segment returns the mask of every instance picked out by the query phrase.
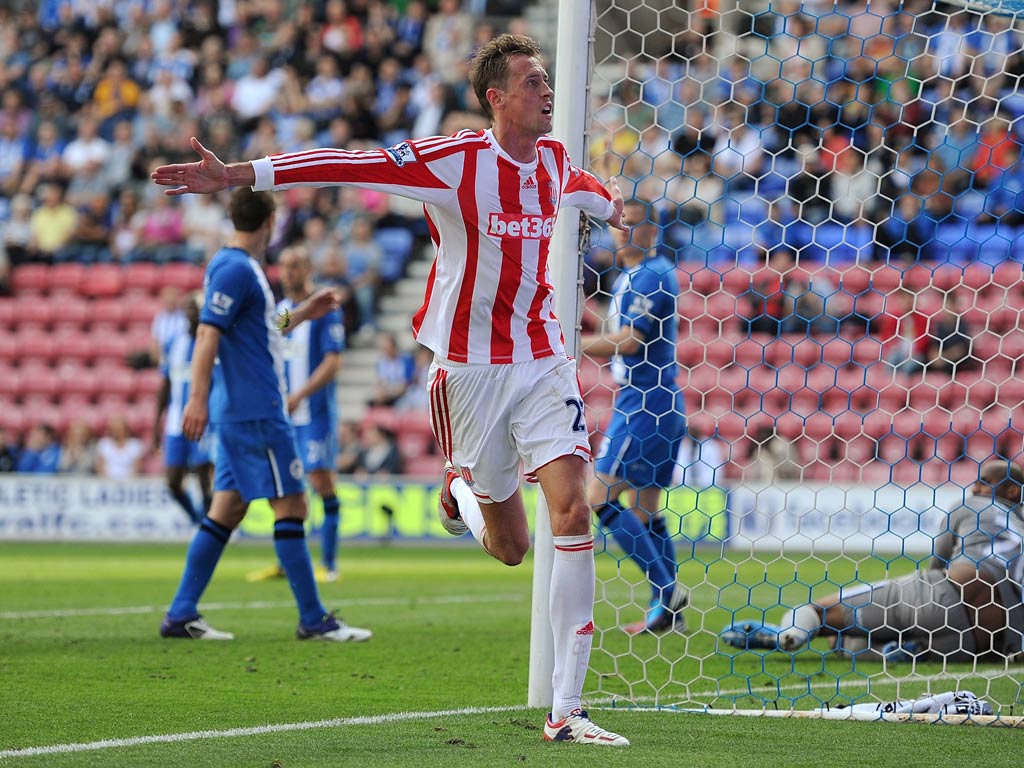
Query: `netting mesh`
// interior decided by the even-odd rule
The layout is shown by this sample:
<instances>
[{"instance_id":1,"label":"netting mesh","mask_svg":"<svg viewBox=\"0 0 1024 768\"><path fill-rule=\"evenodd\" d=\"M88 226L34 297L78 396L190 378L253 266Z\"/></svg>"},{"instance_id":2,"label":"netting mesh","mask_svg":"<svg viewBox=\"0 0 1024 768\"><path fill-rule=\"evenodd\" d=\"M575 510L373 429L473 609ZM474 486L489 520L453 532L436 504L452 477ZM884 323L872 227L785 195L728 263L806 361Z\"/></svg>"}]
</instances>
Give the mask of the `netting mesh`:
<instances>
[{"instance_id":1,"label":"netting mesh","mask_svg":"<svg viewBox=\"0 0 1024 768\"><path fill-rule=\"evenodd\" d=\"M780 625L791 609L878 581L926 571L950 513L970 497L982 463L995 457L1020 461L1024 438L1020 416L1024 390L1018 367L1024 348L1022 257L1024 170L1019 153L1024 133L1024 26L1012 18L921 0L878 2L744 0L738 3L597 0L592 85L589 164L602 177L617 176L625 194L651 202L659 225L657 250L674 264L679 284L678 381L684 390L690 436L661 510L677 549L679 583L689 589L688 630L628 635L621 628L654 606L645 574L609 535L599 560L598 623L589 694L639 703L796 707L914 697L928 691L968 688L1007 712L1018 699L1021 677L1002 652L977 662L965 658L970 628L950 647L937 639L958 620L905 632L875 631L868 654L837 653L824 635L795 654L731 647L718 638L723 627L737 623ZM607 232L596 231L586 258L584 332L603 328L614 308L615 246ZM612 360L584 358L580 375L597 449L616 407Z\"/></svg>"}]
</instances>

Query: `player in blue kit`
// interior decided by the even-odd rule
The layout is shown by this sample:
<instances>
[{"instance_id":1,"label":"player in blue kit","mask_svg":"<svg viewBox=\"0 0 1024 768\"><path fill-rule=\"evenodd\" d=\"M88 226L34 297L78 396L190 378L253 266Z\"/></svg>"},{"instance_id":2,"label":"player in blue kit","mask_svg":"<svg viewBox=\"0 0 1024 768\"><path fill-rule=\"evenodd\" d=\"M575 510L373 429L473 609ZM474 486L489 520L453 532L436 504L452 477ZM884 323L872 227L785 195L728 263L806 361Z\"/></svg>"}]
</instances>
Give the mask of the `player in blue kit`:
<instances>
[{"instance_id":1,"label":"player in blue kit","mask_svg":"<svg viewBox=\"0 0 1024 768\"><path fill-rule=\"evenodd\" d=\"M324 520L321 530L321 562L314 571L318 581L333 582L338 579L336 559L338 540L339 506L333 469L337 452L335 390L335 381L341 366L341 354L345 347L345 334L340 308L285 334L285 376L288 389L288 411L296 433L299 453L312 488L323 500ZM313 293L312 265L307 249L302 246L292 246L283 250L279 259L282 286L285 297L278 305L278 312L293 311ZM285 575L279 564L250 574L249 580L255 581Z\"/></svg>"},{"instance_id":2,"label":"player in blue kit","mask_svg":"<svg viewBox=\"0 0 1024 768\"><path fill-rule=\"evenodd\" d=\"M624 203L624 222L633 226L629 233L614 230L616 264L622 270L613 287L610 312L602 333L582 337L580 351L594 357L611 358L612 374L619 387L616 394L614 412L595 459L595 474L588 486L588 499L600 522L648 577L653 596L643 620L625 626L629 634L686 629L682 611L688 602L688 592L676 582L677 568L674 545L661 510L663 489L671 485L675 461L685 428L683 395L676 381L677 301L679 290L674 264L655 253L657 227L651 218L649 203L634 199Z\"/></svg>"},{"instance_id":3,"label":"player in blue kit","mask_svg":"<svg viewBox=\"0 0 1024 768\"><path fill-rule=\"evenodd\" d=\"M197 440L210 422L218 437L213 503L190 544L180 585L160 628L161 637L230 641L234 635L210 627L198 612L198 604L233 530L240 524L252 499L267 498L274 512L274 545L299 609L298 638L344 642L367 640L371 631L348 626L323 608L305 539L304 522L308 513L302 462L297 453L293 428L286 415L282 330L291 330L337 309L339 296L333 288L319 291L293 310L279 313L261 264L274 227L274 203L272 195L242 187L232 193L228 210L235 232L229 243L214 255L204 277L205 302L201 311L192 365L192 389L183 414L183 434Z\"/></svg>"},{"instance_id":4,"label":"player in blue kit","mask_svg":"<svg viewBox=\"0 0 1024 768\"><path fill-rule=\"evenodd\" d=\"M161 366L163 381L158 395L153 441L154 447L163 449L167 485L172 495L193 523L199 524L209 510L212 499L212 482L213 462L211 456L212 436L208 430L198 442L191 441L182 433L182 414L189 396L192 358L199 321L201 294L189 294L183 302L183 309L189 324L187 332L179 334L170 340L163 351ZM184 489L183 483L186 473L190 470L195 474L199 482L203 500L203 509L197 509L192 498Z\"/></svg>"}]
</instances>

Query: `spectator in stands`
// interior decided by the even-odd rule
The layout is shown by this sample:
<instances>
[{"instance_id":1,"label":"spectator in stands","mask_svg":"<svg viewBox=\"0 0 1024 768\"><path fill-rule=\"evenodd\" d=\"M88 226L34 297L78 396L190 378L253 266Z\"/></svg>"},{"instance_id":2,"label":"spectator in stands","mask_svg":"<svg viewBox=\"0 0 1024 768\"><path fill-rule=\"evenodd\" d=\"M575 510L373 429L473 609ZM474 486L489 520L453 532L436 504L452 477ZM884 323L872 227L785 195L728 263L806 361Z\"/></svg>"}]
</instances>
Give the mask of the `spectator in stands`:
<instances>
[{"instance_id":1,"label":"spectator in stands","mask_svg":"<svg viewBox=\"0 0 1024 768\"><path fill-rule=\"evenodd\" d=\"M356 468L355 475L361 478L371 477L384 478L403 474L403 458L398 448L395 433L389 429L379 424L372 424L367 428L361 453L359 466Z\"/></svg>"},{"instance_id":2,"label":"spectator in stands","mask_svg":"<svg viewBox=\"0 0 1024 768\"><path fill-rule=\"evenodd\" d=\"M460 9L460 0L440 0L438 12L427 19L424 33L423 48L429 59L433 70L445 83L454 84L467 75L463 64L468 61L472 49L474 20Z\"/></svg>"},{"instance_id":3,"label":"spectator in stands","mask_svg":"<svg viewBox=\"0 0 1024 768\"><path fill-rule=\"evenodd\" d=\"M377 337L377 346L379 354L376 364L376 382L372 399L367 404L371 406L386 407L394 405L409 389L415 382L415 370L413 357L399 348L395 335L390 332L380 332Z\"/></svg>"},{"instance_id":4,"label":"spectator in stands","mask_svg":"<svg viewBox=\"0 0 1024 768\"><path fill-rule=\"evenodd\" d=\"M956 292L950 291L945 295L942 312L933 319L928 335L928 346L925 360L927 372L940 372L952 374L966 370L972 363L971 355L973 332L963 316L962 298Z\"/></svg>"},{"instance_id":5,"label":"spectator in stands","mask_svg":"<svg viewBox=\"0 0 1024 768\"><path fill-rule=\"evenodd\" d=\"M915 307L916 295L903 287L886 296L885 312L877 318L878 336L882 343L883 358L898 372L909 375L920 371L927 358L930 341L927 329L927 319Z\"/></svg>"},{"instance_id":6,"label":"spectator in stands","mask_svg":"<svg viewBox=\"0 0 1024 768\"><path fill-rule=\"evenodd\" d=\"M203 198L186 198L183 202L183 226L185 231L187 258L191 263L204 264L216 250L224 238L224 224L227 214L223 196L214 196Z\"/></svg>"},{"instance_id":7,"label":"spectator in stands","mask_svg":"<svg viewBox=\"0 0 1024 768\"><path fill-rule=\"evenodd\" d=\"M748 305L740 308L751 333L761 333L777 336L783 332L782 325L790 308L785 291L785 281L790 272L796 267L792 252L784 247L776 247L768 254L767 267L754 276L751 290L742 297Z\"/></svg>"},{"instance_id":8,"label":"spectator in stands","mask_svg":"<svg viewBox=\"0 0 1024 768\"><path fill-rule=\"evenodd\" d=\"M91 114L85 113L77 123L77 133L75 138L67 144L62 154L62 174L68 181L79 175L101 175L111 153L111 144L99 135L99 123Z\"/></svg>"},{"instance_id":9,"label":"spectator in stands","mask_svg":"<svg viewBox=\"0 0 1024 768\"><path fill-rule=\"evenodd\" d=\"M335 468L338 473L344 475L353 475L360 466L362 451L361 438L359 426L354 420L341 420L338 425L337 431L338 439L338 451Z\"/></svg>"},{"instance_id":10,"label":"spectator in stands","mask_svg":"<svg viewBox=\"0 0 1024 768\"><path fill-rule=\"evenodd\" d=\"M24 134L19 131L14 119L0 114L0 194L10 197L20 188L25 161L29 146Z\"/></svg>"},{"instance_id":11,"label":"spectator in stands","mask_svg":"<svg viewBox=\"0 0 1024 768\"><path fill-rule=\"evenodd\" d=\"M685 486L697 491L717 486L721 487L724 483L725 466L727 462L727 448L723 441L715 435L705 435L699 428L690 426L685 433L678 452L672 482L673 486Z\"/></svg>"},{"instance_id":12,"label":"spectator in stands","mask_svg":"<svg viewBox=\"0 0 1024 768\"><path fill-rule=\"evenodd\" d=\"M29 245L31 238L32 200L27 194L19 193L13 197L10 202L8 216L6 221L0 220L0 247L4 252L10 265L16 265L30 260L29 255Z\"/></svg>"},{"instance_id":13,"label":"spectator in stands","mask_svg":"<svg viewBox=\"0 0 1024 768\"><path fill-rule=\"evenodd\" d=\"M12 295L11 276L12 266L4 243L0 238L0 296L6 297ZM0 233L4 227L0 223Z\"/></svg>"},{"instance_id":14,"label":"spectator in stands","mask_svg":"<svg viewBox=\"0 0 1024 768\"><path fill-rule=\"evenodd\" d=\"M119 120L132 117L141 93L141 87L131 78L125 61L119 57L111 60L107 63L104 75L95 86L92 95L95 116L101 121L100 134L106 130L107 135L112 135L114 124Z\"/></svg>"},{"instance_id":15,"label":"spectator in stands","mask_svg":"<svg viewBox=\"0 0 1024 768\"><path fill-rule=\"evenodd\" d=\"M62 473L82 475L92 475L96 473L96 441L88 424L79 418L70 423L62 444L59 468Z\"/></svg>"},{"instance_id":16,"label":"spectator in stands","mask_svg":"<svg viewBox=\"0 0 1024 768\"><path fill-rule=\"evenodd\" d=\"M749 464L744 473L744 480L765 485L773 485L779 482L797 482L801 479L802 471L796 447L792 442L778 434L773 426L763 426L754 434Z\"/></svg>"},{"instance_id":17,"label":"spectator in stands","mask_svg":"<svg viewBox=\"0 0 1024 768\"><path fill-rule=\"evenodd\" d=\"M376 305L378 288L380 284L380 266L383 259L383 252L380 246L373 238L373 223L367 215L360 215L353 220L349 235L345 240L344 252L346 265L346 279L353 293L358 306L360 330L372 334L376 329Z\"/></svg>"},{"instance_id":18,"label":"spectator in stands","mask_svg":"<svg viewBox=\"0 0 1024 768\"><path fill-rule=\"evenodd\" d=\"M56 430L51 425L43 423L33 426L30 430L26 439L25 445L18 455L15 471L22 473L45 474L56 474L59 470L61 447Z\"/></svg>"},{"instance_id":19,"label":"spectator in stands","mask_svg":"<svg viewBox=\"0 0 1024 768\"><path fill-rule=\"evenodd\" d=\"M109 194L98 191L86 199L78 211L76 228L69 242L54 255L54 262L66 262L75 261L87 264L110 262L113 258L111 247L112 230L110 216L111 207Z\"/></svg>"},{"instance_id":20,"label":"spectator in stands","mask_svg":"<svg viewBox=\"0 0 1024 768\"><path fill-rule=\"evenodd\" d=\"M29 238L27 245L28 260L48 263L52 263L56 254L71 241L77 226L78 214L74 207L67 203L64 198L64 190L58 182L44 184L40 192L40 206L34 210L31 216Z\"/></svg>"},{"instance_id":21,"label":"spectator in stands","mask_svg":"<svg viewBox=\"0 0 1024 768\"><path fill-rule=\"evenodd\" d=\"M96 448L96 469L99 476L111 479L120 480L138 476L142 471L143 461L146 454L146 449L142 441L132 435L127 422L123 416L115 415L108 422L106 433L98 442Z\"/></svg>"},{"instance_id":22,"label":"spectator in stands","mask_svg":"<svg viewBox=\"0 0 1024 768\"><path fill-rule=\"evenodd\" d=\"M162 264L186 260L184 215L179 202L159 195L152 195L146 206L135 219L137 242L132 258L145 261L152 261Z\"/></svg>"},{"instance_id":23,"label":"spectator in stands","mask_svg":"<svg viewBox=\"0 0 1024 768\"><path fill-rule=\"evenodd\" d=\"M135 249L138 243L138 231L142 216L140 208L139 193L133 188L129 186L122 189L118 195L116 202L112 205L111 218L111 243L113 258L119 263L127 263L136 259Z\"/></svg>"},{"instance_id":24,"label":"spectator in stands","mask_svg":"<svg viewBox=\"0 0 1024 768\"><path fill-rule=\"evenodd\" d=\"M0 428L0 473L12 472L16 471L18 455L18 449L16 444L12 442L6 430Z\"/></svg>"},{"instance_id":25,"label":"spectator in stands","mask_svg":"<svg viewBox=\"0 0 1024 768\"><path fill-rule=\"evenodd\" d=\"M35 138L27 149L24 170L19 188L22 193L30 194L43 183L60 180L61 160L65 145L58 126L54 120L41 120L36 129Z\"/></svg>"},{"instance_id":26,"label":"spectator in stands","mask_svg":"<svg viewBox=\"0 0 1024 768\"><path fill-rule=\"evenodd\" d=\"M428 411L428 402L429 392L428 375L429 369L433 361L433 352L423 345L417 345L413 353L413 382L406 391L395 403L394 407L399 410L405 410L418 411L424 413Z\"/></svg>"}]
</instances>

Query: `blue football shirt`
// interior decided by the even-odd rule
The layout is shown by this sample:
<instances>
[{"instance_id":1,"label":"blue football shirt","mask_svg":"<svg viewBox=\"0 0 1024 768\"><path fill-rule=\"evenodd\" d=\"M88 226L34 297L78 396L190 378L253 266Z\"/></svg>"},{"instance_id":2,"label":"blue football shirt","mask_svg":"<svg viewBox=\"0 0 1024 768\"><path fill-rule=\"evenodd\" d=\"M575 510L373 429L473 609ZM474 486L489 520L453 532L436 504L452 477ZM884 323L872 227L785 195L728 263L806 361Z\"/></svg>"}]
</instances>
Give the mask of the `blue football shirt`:
<instances>
[{"instance_id":1,"label":"blue football shirt","mask_svg":"<svg viewBox=\"0 0 1024 768\"><path fill-rule=\"evenodd\" d=\"M612 372L617 383L643 390L659 387L674 391L678 388L676 353L678 330L677 303L679 288L674 265L663 256L654 256L620 274L613 287L609 327L613 332L630 325L643 341L633 355L615 356L612 361Z\"/></svg>"},{"instance_id":2,"label":"blue football shirt","mask_svg":"<svg viewBox=\"0 0 1024 768\"><path fill-rule=\"evenodd\" d=\"M327 354L341 352L345 347L345 336L341 309L329 313L318 319L304 323L283 337L285 349L285 378L289 393L297 391L307 382ZM291 420L297 427L317 422L325 422L332 425L335 421L335 383L331 382L308 397L291 413ZM295 310L296 304L287 298L278 303L278 310Z\"/></svg>"},{"instance_id":3,"label":"blue football shirt","mask_svg":"<svg viewBox=\"0 0 1024 768\"><path fill-rule=\"evenodd\" d=\"M200 314L200 322L216 327L222 332L209 403L211 424L285 417L285 387L282 337L276 326L276 302L260 263L241 249L226 247L217 251L207 268L204 278L205 302Z\"/></svg>"}]
</instances>

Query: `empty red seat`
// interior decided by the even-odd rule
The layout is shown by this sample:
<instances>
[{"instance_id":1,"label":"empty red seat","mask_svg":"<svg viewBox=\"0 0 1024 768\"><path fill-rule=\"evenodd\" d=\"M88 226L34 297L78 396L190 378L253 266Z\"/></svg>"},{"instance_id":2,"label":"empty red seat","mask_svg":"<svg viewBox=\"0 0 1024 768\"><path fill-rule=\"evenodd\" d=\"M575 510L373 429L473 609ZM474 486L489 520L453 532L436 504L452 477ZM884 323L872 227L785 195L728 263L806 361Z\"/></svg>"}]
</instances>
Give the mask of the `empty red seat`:
<instances>
[{"instance_id":1,"label":"empty red seat","mask_svg":"<svg viewBox=\"0 0 1024 768\"><path fill-rule=\"evenodd\" d=\"M49 364L38 360L23 361L20 368L22 387L22 394L26 395L31 392L45 395L52 398L58 394L59 388L56 372Z\"/></svg>"},{"instance_id":2,"label":"empty red seat","mask_svg":"<svg viewBox=\"0 0 1024 768\"><path fill-rule=\"evenodd\" d=\"M152 322L153 318L161 311L162 305L159 299L146 295L123 296L122 298L125 314L125 321L130 324L144 324L148 327Z\"/></svg>"},{"instance_id":3,"label":"empty red seat","mask_svg":"<svg viewBox=\"0 0 1024 768\"><path fill-rule=\"evenodd\" d=\"M2 333L0 336L0 374L1 376L5 368L15 364L18 356L18 344L15 338L9 333Z\"/></svg>"},{"instance_id":4,"label":"empty red seat","mask_svg":"<svg viewBox=\"0 0 1024 768\"><path fill-rule=\"evenodd\" d=\"M29 327L20 329L18 333L13 336L16 344L16 355L23 365L27 362L39 362L48 365L54 362L60 351L56 340L50 333Z\"/></svg>"},{"instance_id":5,"label":"empty red seat","mask_svg":"<svg viewBox=\"0 0 1024 768\"><path fill-rule=\"evenodd\" d=\"M145 369L134 373L134 384L137 400L148 400L154 397L162 385L164 379L158 370L152 369Z\"/></svg>"},{"instance_id":6,"label":"empty red seat","mask_svg":"<svg viewBox=\"0 0 1024 768\"><path fill-rule=\"evenodd\" d=\"M100 323L121 327L126 323L127 313L126 303L123 298L98 298L91 303L91 322L95 324Z\"/></svg>"},{"instance_id":7,"label":"empty red seat","mask_svg":"<svg viewBox=\"0 0 1024 768\"><path fill-rule=\"evenodd\" d=\"M47 293L49 289L50 266L43 264L25 264L15 268L11 275L11 287L16 295L38 295Z\"/></svg>"},{"instance_id":8,"label":"empty red seat","mask_svg":"<svg viewBox=\"0 0 1024 768\"><path fill-rule=\"evenodd\" d=\"M93 357L94 361L98 362L102 360L119 362L123 363L130 350L129 346L125 337L121 335L93 335L92 343L93 345Z\"/></svg>"},{"instance_id":9,"label":"empty red seat","mask_svg":"<svg viewBox=\"0 0 1024 768\"><path fill-rule=\"evenodd\" d=\"M123 277L120 265L108 264L97 264L89 267L82 277L79 287L79 292L83 295L95 298L102 297L111 297L119 295L123 290Z\"/></svg>"},{"instance_id":10,"label":"empty red seat","mask_svg":"<svg viewBox=\"0 0 1024 768\"><path fill-rule=\"evenodd\" d=\"M159 282L161 286L169 285L174 286L184 291L196 290L202 286L203 274L203 268L193 264L173 263L162 267L159 276Z\"/></svg>"},{"instance_id":11,"label":"empty red seat","mask_svg":"<svg viewBox=\"0 0 1024 768\"><path fill-rule=\"evenodd\" d=\"M0 400L8 402L17 400L21 397L23 388L21 371L7 363L0 361Z\"/></svg>"},{"instance_id":12,"label":"empty red seat","mask_svg":"<svg viewBox=\"0 0 1024 768\"><path fill-rule=\"evenodd\" d=\"M0 410L0 428L5 432L7 436L13 440L19 440L27 433L33 423L28 413L19 408L5 408Z\"/></svg>"},{"instance_id":13,"label":"empty red seat","mask_svg":"<svg viewBox=\"0 0 1024 768\"><path fill-rule=\"evenodd\" d=\"M155 294L160 286L160 277L161 267L153 263L141 262L125 264L122 269L124 290L128 293Z\"/></svg>"},{"instance_id":14,"label":"empty red seat","mask_svg":"<svg viewBox=\"0 0 1024 768\"><path fill-rule=\"evenodd\" d=\"M93 370L79 365L65 365L58 368L59 393L62 398L66 396L77 395L86 400L91 400L99 393L100 379Z\"/></svg>"},{"instance_id":15,"label":"empty red seat","mask_svg":"<svg viewBox=\"0 0 1024 768\"><path fill-rule=\"evenodd\" d=\"M44 328L49 326L53 320L55 301L51 301L48 297L38 296L15 297L10 325L15 327L34 326L38 328Z\"/></svg>"},{"instance_id":16,"label":"empty red seat","mask_svg":"<svg viewBox=\"0 0 1024 768\"><path fill-rule=\"evenodd\" d=\"M100 364L94 369L98 382L97 387L97 396L109 395L114 398L119 398L125 401L130 401L136 398L136 373L124 365L117 365L108 361Z\"/></svg>"},{"instance_id":17,"label":"empty red seat","mask_svg":"<svg viewBox=\"0 0 1024 768\"><path fill-rule=\"evenodd\" d=\"M90 269L83 264L74 262L54 265L51 269L49 281L51 295L64 295L78 293L86 272Z\"/></svg>"},{"instance_id":18,"label":"empty red seat","mask_svg":"<svg viewBox=\"0 0 1024 768\"><path fill-rule=\"evenodd\" d=\"M70 328L82 329L88 325L92 316L92 305L88 301L76 296L66 296L53 299L51 303L52 309L52 320L55 331L59 328L63 332Z\"/></svg>"}]
</instances>

